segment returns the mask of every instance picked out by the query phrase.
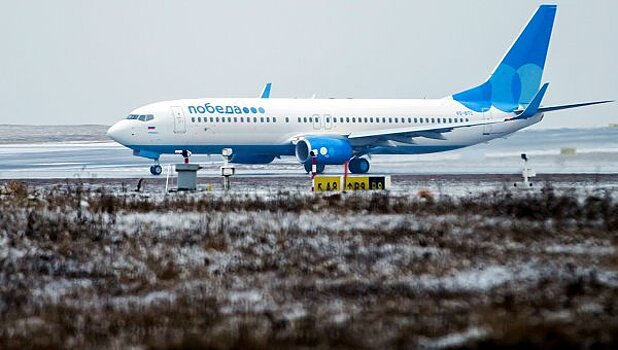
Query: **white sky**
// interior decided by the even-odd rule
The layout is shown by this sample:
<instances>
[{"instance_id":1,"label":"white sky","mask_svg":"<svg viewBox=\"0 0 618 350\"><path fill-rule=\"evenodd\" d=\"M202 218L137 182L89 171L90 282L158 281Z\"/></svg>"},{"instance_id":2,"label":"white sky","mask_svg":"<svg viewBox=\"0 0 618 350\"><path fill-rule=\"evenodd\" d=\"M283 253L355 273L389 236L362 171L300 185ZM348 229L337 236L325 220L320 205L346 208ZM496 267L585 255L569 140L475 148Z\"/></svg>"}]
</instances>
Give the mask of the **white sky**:
<instances>
[{"instance_id":1,"label":"white sky","mask_svg":"<svg viewBox=\"0 0 618 350\"><path fill-rule=\"evenodd\" d=\"M141 105L161 100L200 97L256 97L266 81L273 81L272 97L309 97L316 92L321 97L390 98L439 98L478 84L485 79L541 2L536 0L370 1L319 0L303 1L180 1L140 0L84 1L80 0L32 1L6 1L0 2L0 124L111 124ZM617 25L618 1L614 0L557 0L558 11L544 77L551 84L543 104L559 104L602 99L618 99L618 56ZM609 122L618 123L617 103L549 114L537 128L606 126Z\"/></svg>"}]
</instances>

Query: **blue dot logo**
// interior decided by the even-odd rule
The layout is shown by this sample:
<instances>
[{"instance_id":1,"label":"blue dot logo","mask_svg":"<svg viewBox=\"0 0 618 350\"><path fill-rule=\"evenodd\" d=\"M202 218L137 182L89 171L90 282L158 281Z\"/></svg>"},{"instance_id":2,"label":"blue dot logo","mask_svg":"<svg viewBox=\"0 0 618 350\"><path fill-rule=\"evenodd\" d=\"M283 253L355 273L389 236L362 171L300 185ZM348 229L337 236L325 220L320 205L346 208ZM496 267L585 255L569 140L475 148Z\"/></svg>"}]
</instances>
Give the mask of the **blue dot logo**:
<instances>
[{"instance_id":1,"label":"blue dot logo","mask_svg":"<svg viewBox=\"0 0 618 350\"><path fill-rule=\"evenodd\" d=\"M243 112L245 113L249 113L249 108L245 107L243 107Z\"/></svg>"},{"instance_id":2,"label":"blue dot logo","mask_svg":"<svg viewBox=\"0 0 618 350\"><path fill-rule=\"evenodd\" d=\"M256 112L257 114L257 109L255 107L251 107L251 112L255 114Z\"/></svg>"},{"instance_id":3,"label":"blue dot logo","mask_svg":"<svg viewBox=\"0 0 618 350\"><path fill-rule=\"evenodd\" d=\"M261 107L258 108L260 109L258 109L260 113L265 113L265 109Z\"/></svg>"}]
</instances>

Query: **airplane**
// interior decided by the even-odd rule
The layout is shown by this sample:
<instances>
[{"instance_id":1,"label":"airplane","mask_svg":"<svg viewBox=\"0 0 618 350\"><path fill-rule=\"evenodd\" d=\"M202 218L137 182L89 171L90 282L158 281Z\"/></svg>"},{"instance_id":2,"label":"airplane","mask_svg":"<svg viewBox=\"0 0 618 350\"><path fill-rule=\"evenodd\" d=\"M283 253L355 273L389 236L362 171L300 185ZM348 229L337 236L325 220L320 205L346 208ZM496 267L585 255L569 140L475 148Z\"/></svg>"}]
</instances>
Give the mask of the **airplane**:
<instances>
[{"instance_id":1,"label":"airplane","mask_svg":"<svg viewBox=\"0 0 618 350\"><path fill-rule=\"evenodd\" d=\"M224 148L232 148L231 162L242 164L267 164L282 156L294 156L307 172L311 171L312 156L317 159L317 172L322 173L326 165L342 165L347 162L351 173L363 174L370 170L370 155L383 154L416 154L447 151L482 143L505 136L540 122L547 112L612 102L600 101L554 106L541 105L549 83L541 84L557 5L541 5L486 81L477 86L440 99L300 99L270 98L271 84L267 84L259 98L220 98L186 99L158 102L135 109L124 119L114 124L108 131L109 138L133 150L133 155L149 158L155 162L149 171L154 175L160 175L162 171L159 161L160 154L220 154Z\"/></svg>"}]
</instances>

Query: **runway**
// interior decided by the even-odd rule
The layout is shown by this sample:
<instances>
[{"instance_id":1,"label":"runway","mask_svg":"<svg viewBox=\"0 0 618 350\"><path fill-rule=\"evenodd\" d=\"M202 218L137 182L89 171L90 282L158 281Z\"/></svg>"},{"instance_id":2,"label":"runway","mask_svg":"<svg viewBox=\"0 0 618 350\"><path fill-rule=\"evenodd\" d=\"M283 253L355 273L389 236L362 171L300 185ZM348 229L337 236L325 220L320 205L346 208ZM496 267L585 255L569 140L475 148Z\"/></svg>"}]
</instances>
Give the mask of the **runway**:
<instances>
[{"instance_id":1,"label":"runway","mask_svg":"<svg viewBox=\"0 0 618 350\"><path fill-rule=\"evenodd\" d=\"M508 138L449 152L420 155L381 155L371 157L371 173L402 175L458 174L516 174L521 172L520 153L528 153L530 166L540 174L607 174L618 173L618 128L602 128L598 129L578 129L523 131L515 134ZM49 126L44 128L31 126L0 126L0 179L39 178L151 178L148 169L152 162L146 159L133 156L132 151L108 139L105 134L106 126ZM238 176L285 176L300 177L305 176L303 169L293 157L283 157L268 165L237 165ZM209 156L197 155L192 157L192 161L202 164L207 168L200 172L201 177L217 176L222 160L218 155ZM181 157L174 155L165 155L160 158L163 165L181 162ZM342 173L342 167L327 166L326 173ZM574 149L575 154L561 154L564 148Z\"/></svg>"}]
</instances>

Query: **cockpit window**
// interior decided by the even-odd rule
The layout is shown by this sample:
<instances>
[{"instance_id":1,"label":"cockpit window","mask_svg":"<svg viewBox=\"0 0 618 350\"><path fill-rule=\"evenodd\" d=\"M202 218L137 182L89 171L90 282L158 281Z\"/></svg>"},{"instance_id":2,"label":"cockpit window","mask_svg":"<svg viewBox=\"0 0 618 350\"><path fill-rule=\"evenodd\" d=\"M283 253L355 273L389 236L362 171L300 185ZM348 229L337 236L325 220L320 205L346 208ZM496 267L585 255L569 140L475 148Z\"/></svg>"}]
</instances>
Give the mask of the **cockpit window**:
<instances>
[{"instance_id":1,"label":"cockpit window","mask_svg":"<svg viewBox=\"0 0 618 350\"><path fill-rule=\"evenodd\" d=\"M145 121L150 121L154 119L154 115L151 114L147 115L140 115L132 114L128 116L127 119L132 120L137 120L147 122Z\"/></svg>"}]
</instances>

